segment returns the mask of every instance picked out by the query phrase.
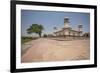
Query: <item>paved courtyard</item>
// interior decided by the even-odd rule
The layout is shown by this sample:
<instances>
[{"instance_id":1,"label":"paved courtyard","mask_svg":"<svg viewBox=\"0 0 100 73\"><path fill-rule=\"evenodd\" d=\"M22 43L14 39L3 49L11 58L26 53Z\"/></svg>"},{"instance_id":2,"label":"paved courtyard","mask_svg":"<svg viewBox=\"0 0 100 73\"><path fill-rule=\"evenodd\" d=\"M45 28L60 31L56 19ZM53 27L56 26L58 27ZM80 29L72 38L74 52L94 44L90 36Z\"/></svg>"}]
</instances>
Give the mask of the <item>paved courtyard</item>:
<instances>
[{"instance_id":1,"label":"paved courtyard","mask_svg":"<svg viewBox=\"0 0 100 73\"><path fill-rule=\"evenodd\" d=\"M90 41L89 39L85 40L81 40L65 41L59 41L48 38L41 38L39 39L30 41L32 42L24 43L26 44L22 45L22 47L21 51L22 49L21 61L22 63L31 62L36 62L51 61L60 61L67 60L65 61L70 60L84 60L89 59L90 55Z\"/></svg>"}]
</instances>

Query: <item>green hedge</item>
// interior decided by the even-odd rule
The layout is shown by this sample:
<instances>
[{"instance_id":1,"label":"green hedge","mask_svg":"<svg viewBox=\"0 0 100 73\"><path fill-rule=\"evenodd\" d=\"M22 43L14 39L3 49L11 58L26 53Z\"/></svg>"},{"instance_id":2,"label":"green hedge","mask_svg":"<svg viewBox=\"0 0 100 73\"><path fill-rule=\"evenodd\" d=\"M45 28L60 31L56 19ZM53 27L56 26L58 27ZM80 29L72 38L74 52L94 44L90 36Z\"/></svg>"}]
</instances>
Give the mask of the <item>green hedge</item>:
<instances>
[{"instance_id":1,"label":"green hedge","mask_svg":"<svg viewBox=\"0 0 100 73\"><path fill-rule=\"evenodd\" d=\"M34 40L38 38L26 37L21 37L21 42L22 44L32 40Z\"/></svg>"}]
</instances>

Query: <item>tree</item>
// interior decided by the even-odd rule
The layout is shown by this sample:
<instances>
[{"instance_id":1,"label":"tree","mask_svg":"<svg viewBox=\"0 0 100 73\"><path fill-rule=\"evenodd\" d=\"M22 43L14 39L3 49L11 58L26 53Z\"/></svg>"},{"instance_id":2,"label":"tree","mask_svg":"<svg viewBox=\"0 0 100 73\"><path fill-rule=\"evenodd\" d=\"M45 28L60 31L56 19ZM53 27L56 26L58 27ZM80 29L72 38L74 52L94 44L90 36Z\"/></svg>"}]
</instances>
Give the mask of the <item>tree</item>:
<instances>
[{"instance_id":1,"label":"tree","mask_svg":"<svg viewBox=\"0 0 100 73\"><path fill-rule=\"evenodd\" d=\"M43 28L44 29L42 25L36 24L32 24L27 30L27 32L28 34L35 33L39 35L40 38L41 36Z\"/></svg>"},{"instance_id":2,"label":"tree","mask_svg":"<svg viewBox=\"0 0 100 73\"><path fill-rule=\"evenodd\" d=\"M47 34L44 34L43 37L47 37Z\"/></svg>"},{"instance_id":3,"label":"tree","mask_svg":"<svg viewBox=\"0 0 100 73\"><path fill-rule=\"evenodd\" d=\"M57 27L54 27L54 30L57 30Z\"/></svg>"}]
</instances>

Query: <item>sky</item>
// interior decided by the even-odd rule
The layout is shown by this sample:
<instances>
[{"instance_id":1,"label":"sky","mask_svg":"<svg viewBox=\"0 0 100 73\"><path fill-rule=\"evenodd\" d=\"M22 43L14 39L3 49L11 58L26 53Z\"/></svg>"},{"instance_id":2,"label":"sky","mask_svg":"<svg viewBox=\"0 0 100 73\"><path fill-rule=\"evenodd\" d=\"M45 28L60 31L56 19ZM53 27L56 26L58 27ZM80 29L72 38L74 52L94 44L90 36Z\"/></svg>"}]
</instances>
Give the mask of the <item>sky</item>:
<instances>
[{"instance_id":1,"label":"sky","mask_svg":"<svg viewBox=\"0 0 100 73\"><path fill-rule=\"evenodd\" d=\"M67 17L69 18L69 26L70 26L74 29L78 29L78 25L81 24L83 25L83 32L89 32L90 30L90 14L88 13L84 13L80 12L82 13L76 12L63 12L49 11L44 11L30 10L21 10L21 32L22 36L33 36L31 35L37 36L37 34L27 34L27 31L26 30L33 24L39 24L43 25L44 28L43 33L44 34L51 34L55 31L54 28L55 27L57 27L57 30L61 30L64 26L64 18Z\"/></svg>"}]
</instances>

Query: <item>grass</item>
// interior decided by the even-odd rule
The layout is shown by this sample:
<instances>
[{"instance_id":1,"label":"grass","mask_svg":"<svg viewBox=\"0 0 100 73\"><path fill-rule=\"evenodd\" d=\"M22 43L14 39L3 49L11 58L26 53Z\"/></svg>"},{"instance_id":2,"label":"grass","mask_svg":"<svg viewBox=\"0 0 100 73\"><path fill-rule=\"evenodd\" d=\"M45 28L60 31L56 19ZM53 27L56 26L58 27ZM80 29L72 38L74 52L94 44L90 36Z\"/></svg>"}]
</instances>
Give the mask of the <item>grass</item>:
<instances>
[{"instance_id":1,"label":"grass","mask_svg":"<svg viewBox=\"0 0 100 73\"><path fill-rule=\"evenodd\" d=\"M23 44L32 40L34 40L38 38L26 37L21 37L21 43Z\"/></svg>"}]
</instances>

